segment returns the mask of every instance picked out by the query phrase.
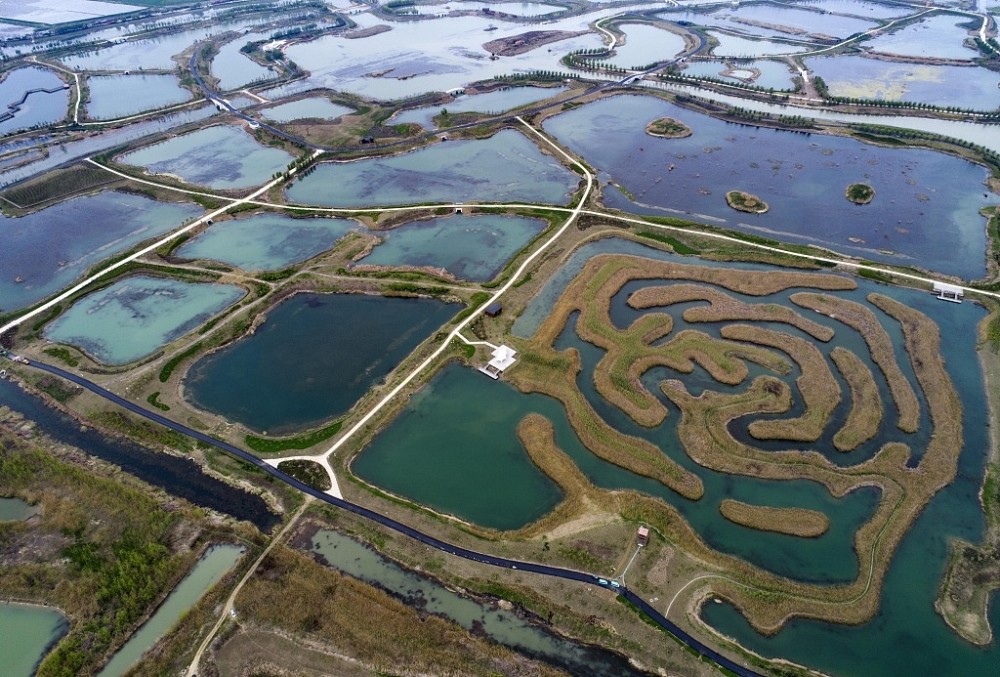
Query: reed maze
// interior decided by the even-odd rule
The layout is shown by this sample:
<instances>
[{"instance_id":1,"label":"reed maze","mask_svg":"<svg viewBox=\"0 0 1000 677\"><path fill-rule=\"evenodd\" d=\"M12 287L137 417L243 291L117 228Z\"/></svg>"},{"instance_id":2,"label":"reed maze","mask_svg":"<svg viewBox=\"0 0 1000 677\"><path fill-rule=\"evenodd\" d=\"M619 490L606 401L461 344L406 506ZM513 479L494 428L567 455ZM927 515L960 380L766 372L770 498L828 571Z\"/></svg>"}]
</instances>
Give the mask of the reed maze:
<instances>
[{"instance_id":1,"label":"reed maze","mask_svg":"<svg viewBox=\"0 0 1000 677\"><path fill-rule=\"evenodd\" d=\"M519 432L535 463L572 494L559 511L600 509L649 524L665 540L703 564L709 574L690 588L689 609L714 596L730 601L760 632L775 633L793 616L856 624L871 618L877 610L884 576L897 546L931 498L954 479L962 440L962 405L941 357L939 327L924 313L880 294L860 292L854 279L833 273L711 267L664 262L624 255L603 255L592 258L564 291L534 336L519 346L523 359L509 377L522 391L543 393L561 401L580 440L594 454L633 473L657 480L676 494L674 504L720 498L706 495L704 472L726 473L735 484L743 477L769 481L780 489L784 482L817 482L829 495L830 514L808 507L721 501L721 518L746 528L775 531L803 541L821 537L836 519L837 500L863 489L876 492L876 504L852 534L858 573L853 579L831 583L795 580L712 548L671 502L639 492L595 490L561 454L541 420L526 421ZM645 429L673 426L680 450L626 432L598 413L609 405ZM585 364L576 340L601 349L597 364Z\"/></svg>"}]
</instances>

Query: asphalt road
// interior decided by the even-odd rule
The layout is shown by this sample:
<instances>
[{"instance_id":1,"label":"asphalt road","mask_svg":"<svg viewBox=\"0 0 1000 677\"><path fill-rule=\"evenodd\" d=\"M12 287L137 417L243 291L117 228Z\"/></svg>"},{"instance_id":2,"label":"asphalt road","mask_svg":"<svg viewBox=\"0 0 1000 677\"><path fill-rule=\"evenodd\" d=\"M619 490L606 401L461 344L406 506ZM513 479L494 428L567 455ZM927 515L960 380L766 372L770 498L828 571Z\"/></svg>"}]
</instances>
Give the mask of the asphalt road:
<instances>
[{"instance_id":1,"label":"asphalt road","mask_svg":"<svg viewBox=\"0 0 1000 677\"><path fill-rule=\"evenodd\" d=\"M680 642L702 656L742 677L762 677L759 673L740 665L709 647L665 617L643 599L624 586L618 587L611 582L591 574L570 569L493 556L448 543L377 512L346 500L331 496L302 482L271 466L249 452L176 422L154 411L149 410L86 379L58 367L32 360L30 366L68 380L142 417L212 446L250 464L281 481L317 499L377 523L440 551L487 565L565 579L612 590L633 604Z\"/></svg>"}]
</instances>

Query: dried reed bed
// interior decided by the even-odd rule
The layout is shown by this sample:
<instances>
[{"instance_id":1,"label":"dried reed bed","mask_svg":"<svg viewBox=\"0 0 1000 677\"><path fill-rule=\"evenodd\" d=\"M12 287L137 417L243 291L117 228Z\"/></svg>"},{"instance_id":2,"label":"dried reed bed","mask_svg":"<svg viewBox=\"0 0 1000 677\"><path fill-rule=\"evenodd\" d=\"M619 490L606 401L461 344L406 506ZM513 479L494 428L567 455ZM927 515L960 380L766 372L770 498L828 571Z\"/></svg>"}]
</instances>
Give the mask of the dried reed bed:
<instances>
[{"instance_id":1,"label":"dried reed bed","mask_svg":"<svg viewBox=\"0 0 1000 677\"><path fill-rule=\"evenodd\" d=\"M859 572L852 582L836 585L809 584L774 575L740 559L712 550L674 508L661 500L632 491L607 491L589 488L589 483L562 461L538 460L539 468L565 478L556 481L575 496L586 495L601 509L648 525L720 576L707 578L692 590L694 604L710 591L733 602L759 632L774 633L793 615L856 625L868 619L877 611L885 572L898 544L932 496L954 478L962 438L961 405L940 357L938 328L927 316L885 297L871 295L868 300L900 323L905 339L905 348L927 401L933 428L928 446L915 468L907 467L912 454L907 444L888 442L868 461L849 467L837 467L822 455L808 450L762 451L736 440L727 430L733 419L753 414L786 412L791 407L791 388L772 376L759 376L743 392L705 392L694 398L679 381L666 381L660 388L682 411L677 434L687 454L698 463L719 472L777 480L807 479L822 484L837 498L866 485L880 488L881 499L871 518L857 529L854 540ZM638 320L624 331L612 326L607 312L612 298L629 279L691 279L719 284L720 272L730 273L729 284L761 295L794 286L852 288L853 282L835 276L782 272L782 278L757 276L751 271L723 271L623 257L606 256L593 258L565 292L533 339L522 347L522 363L509 374L522 389L550 393L562 402L584 444L593 449L588 438L598 429L609 444L616 434L597 416L575 385L581 362L576 350L556 351L551 347L572 313L579 312L578 331L611 350L615 341L632 341L630 350L670 329L666 319ZM881 369L899 369L886 332L866 307L831 298L818 305L850 326L860 325L871 349L883 351ZM815 355L771 330L774 337L754 327L730 329L737 338L778 345L801 364L810 364ZM554 440L530 420L522 431L526 446L536 444L554 454ZM637 455L621 446L603 451L625 467L636 462ZM829 393L815 400L821 403L808 408L822 413L829 409ZM570 513L585 508L565 489ZM820 295L797 295L805 308ZM804 392L816 385L799 379ZM642 452L664 455L654 448ZM702 489L696 476L691 483ZM823 378L810 371L813 380Z\"/></svg>"},{"instance_id":2,"label":"dried reed bed","mask_svg":"<svg viewBox=\"0 0 1000 677\"><path fill-rule=\"evenodd\" d=\"M668 411L641 383L639 367L646 369L663 364L689 373L693 367L689 356L650 346L651 342L668 334L672 327L672 320L664 314L650 314L639 319L626 330L618 330L609 319L610 302L626 283L635 280L688 279L709 283L746 294L763 295L794 287L810 287L828 290L855 288L853 280L839 276L785 271L745 271L653 261L632 256L600 255L591 260L567 288L532 340L533 349L552 345L572 314L578 311L577 332L582 339L606 351L595 372L595 386L602 397L621 409L640 425L651 427L661 424ZM722 381L732 384L741 382L746 371L745 365L735 366L725 353L715 350L711 360L706 349L696 352L700 363ZM730 356L737 350L744 358L787 372L787 366L777 366L775 358L760 351L728 345ZM803 319L795 321L797 326L807 327L821 336L827 335L827 329ZM761 310L778 318L778 312Z\"/></svg>"},{"instance_id":3,"label":"dried reed bed","mask_svg":"<svg viewBox=\"0 0 1000 677\"><path fill-rule=\"evenodd\" d=\"M871 372L861 359L851 352L838 346L831 353L831 358L848 384L851 394L851 408L845 423L833 438L833 444L838 451L849 452L873 438L877 433L884 413L882 400L877 385Z\"/></svg>"},{"instance_id":4,"label":"dried reed bed","mask_svg":"<svg viewBox=\"0 0 1000 677\"><path fill-rule=\"evenodd\" d=\"M798 305L832 317L859 332L867 344L873 360L882 372L887 382L898 412L899 418L897 425L900 430L910 433L915 432L920 426L920 405L911 385L903 374L898 365L891 339L873 312L861 304L845 299L828 295L801 292L792 295L789 300Z\"/></svg>"},{"instance_id":5,"label":"dried reed bed","mask_svg":"<svg viewBox=\"0 0 1000 677\"><path fill-rule=\"evenodd\" d=\"M563 405L570 423L584 445L599 458L638 474L654 479L687 498L698 499L703 495L704 489L700 479L664 454L658 447L643 439L624 434L612 427L598 415L575 383L580 369L579 355L574 349L560 354L551 350L549 355L523 354L516 371L515 385L524 392L539 392L551 396ZM563 368L551 368L555 364L564 364Z\"/></svg>"},{"instance_id":6,"label":"dried reed bed","mask_svg":"<svg viewBox=\"0 0 1000 677\"><path fill-rule=\"evenodd\" d=\"M602 505L596 489L579 469L574 461L557 447L553 427L550 421L540 414L528 414L518 425L517 434L530 459L542 472L556 483L563 492L563 499L550 513L539 520L507 535L516 538L534 538L550 532L558 526L579 518L613 511L613 506Z\"/></svg>"},{"instance_id":7,"label":"dried reed bed","mask_svg":"<svg viewBox=\"0 0 1000 677\"><path fill-rule=\"evenodd\" d=\"M603 254L592 258L560 297L549 316L536 333L534 340L548 344L553 343L573 312L582 309L578 303L582 298L605 307L604 300L613 297L625 283L635 280L678 280L709 283L736 292L752 296L765 296L796 287L812 288L828 291L843 291L856 289L856 283L851 278L825 273L814 273L794 271L753 271L692 265L652 260L635 256ZM592 294L602 288L600 299ZM585 288L593 290L591 296L584 294Z\"/></svg>"},{"instance_id":8,"label":"dried reed bed","mask_svg":"<svg viewBox=\"0 0 1000 677\"><path fill-rule=\"evenodd\" d=\"M806 409L799 418L755 421L747 428L749 432L755 439L766 440L770 439L804 442L813 442L820 438L840 400L840 389L830 370L822 353L811 343L801 338L766 328L742 324L724 326L721 331L724 338L775 348L787 354L799 365L801 373L796 382Z\"/></svg>"},{"instance_id":9,"label":"dried reed bed","mask_svg":"<svg viewBox=\"0 0 1000 677\"><path fill-rule=\"evenodd\" d=\"M911 453L906 445L895 443L886 444L875 457L864 463L841 470L841 474L852 479L855 487L872 485L881 487L882 499L873 517L859 529L855 537L855 548L859 555L860 574L852 583L842 586L827 586L820 589L791 581L759 583L748 588L748 582L717 580L710 585L715 593L725 597L741 608L755 628L764 633L775 633L791 616L803 616L845 623L862 623L876 612L886 569L900 541L934 494L954 479L962 442L961 403L946 371L940 353L940 338L937 326L923 314L886 297L871 294L868 300L901 323L905 339L906 349L929 406L933 430L928 446L916 468L906 467Z\"/></svg>"},{"instance_id":10,"label":"dried reed bed","mask_svg":"<svg viewBox=\"0 0 1000 677\"><path fill-rule=\"evenodd\" d=\"M731 499L724 499L720 505L720 513L728 520L736 524L758 530L769 531L806 538L815 538L824 534L829 528L829 518L822 512L801 508L778 507L753 505Z\"/></svg>"},{"instance_id":11,"label":"dried reed bed","mask_svg":"<svg viewBox=\"0 0 1000 677\"><path fill-rule=\"evenodd\" d=\"M706 301L710 305L687 308L682 317L688 322L750 321L783 323L797 328L820 341L829 342L834 336L834 329L808 319L788 307L773 303L761 304L748 304L714 288L690 284L677 284L669 286L649 287L638 290L629 297L627 305L638 310L695 301Z\"/></svg>"}]
</instances>

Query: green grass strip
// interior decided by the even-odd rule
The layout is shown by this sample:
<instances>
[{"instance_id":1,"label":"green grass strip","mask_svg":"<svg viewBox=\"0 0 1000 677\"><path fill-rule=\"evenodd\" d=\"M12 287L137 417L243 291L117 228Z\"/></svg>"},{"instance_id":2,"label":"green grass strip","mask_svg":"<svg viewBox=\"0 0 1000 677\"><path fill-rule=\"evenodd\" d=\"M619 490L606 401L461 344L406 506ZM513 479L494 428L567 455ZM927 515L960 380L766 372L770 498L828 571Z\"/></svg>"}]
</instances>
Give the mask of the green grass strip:
<instances>
[{"instance_id":1,"label":"green grass strip","mask_svg":"<svg viewBox=\"0 0 1000 677\"><path fill-rule=\"evenodd\" d=\"M288 438L272 438L249 435L245 436L245 444L254 451L263 452L278 452L288 450L298 450L310 448L316 444L331 437L341 430L342 421L336 421L326 426L299 436Z\"/></svg>"}]
</instances>

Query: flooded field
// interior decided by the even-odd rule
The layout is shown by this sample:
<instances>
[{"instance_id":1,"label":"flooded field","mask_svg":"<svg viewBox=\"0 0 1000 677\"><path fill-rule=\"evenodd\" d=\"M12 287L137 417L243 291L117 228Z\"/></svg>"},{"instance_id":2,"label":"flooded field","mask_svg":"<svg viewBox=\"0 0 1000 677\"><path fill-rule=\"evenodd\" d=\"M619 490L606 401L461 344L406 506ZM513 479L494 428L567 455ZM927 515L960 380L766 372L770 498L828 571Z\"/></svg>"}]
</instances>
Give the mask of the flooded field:
<instances>
[{"instance_id":1,"label":"flooded field","mask_svg":"<svg viewBox=\"0 0 1000 677\"><path fill-rule=\"evenodd\" d=\"M750 39L734 35L727 34L716 31L707 32L720 43L712 49L711 54L716 57L727 57L747 59L770 56L792 54L808 51L810 46L774 40L766 40Z\"/></svg>"},{"instance_id":2,"label":"flooded field","mask_svg":"<svg viewBox=\"0 0 1000 677\"><path fill-rule=\"evenodd\" d=\"M31 315L3 340L32 361L74 362L58 344L72 345L113 370L99 379L214 434L281 436L342 420L348 427L448 334L463 304L442 301L496 290L502 270L556 229L534 215L545 205L566 206L590 177L510 117L496 134L462 113L501 115L567 93L559 114L531 122L594 170L593 208L676 218L732 232L990 286L994 251L983 210L1000 202L990 168L945 153L907 146L908 131L884 143L807 131L805 118L933 132L1000 151L994 122L910 106L911 115L860 115L860 108L781 95L795 87L800 62L835 96L996 112L1000 79L971 45L990 3L945 0L936 7L865 0L625 3L561 6L554 0L390 3L378 9L344 0L171 6L152 0L142 17L98 22L93 30L43 25L142 8L93 0L28 0L5 12L38 28L1 24L0 186L87 158L127 163L152 180L184 181L193 190L244 196L325 143L338 149L252 203L221 210L155 266L177 266L172 278L148 264L60 307L52 319ZM1000 642L974 648L947 627L933 606L954 538L980 543L987 523L980 498L991 423L979 355L985 309L974 302L942 303L926 292L856 278L826 286L804 275L768 294L723 279L764 281L765 264L697 260L702 236L681 236L691 256L664 253L593 228L600 215L584 215L504 299L504 316L469 323L467 339L513 344L520 360L498 381L476 371L490 350L478 342L469 364L448 360L385 419L350 463L359 480L411 502L499 532L517 530L548 515L565 498L584 493L587 506L546 535L544 561L570 561L565 537L606 505L643 507L657 535L690 552L662 565L666 576L734 575L710 584L721 598L698 609L665 606L681 582L630 581L658 609L681 623L701 620L755 652L831 675L992 674L1000 660ZM22 218L0 217L0 315L27 308L71 286L85 271L206 213L195 201L170 203L108 190L66 200ZM634 674L626 659L575 644L522 617L462 596L391 562L341 533L321 530L299 544L323 563L571 674ZM263 499L206 474L194 461L103 436L0 379L0 402L36 421L39 432L113 463L171 495L267 529L278 521ZM127 675L205 593L236 566L244 550L229 544L209 550L100 674ZM281 294L246 334L214 351L189 355L168 393L152 392L162 351L247 295L239 282ZM1 603L0 674L30 675L70 623L59 611ZM616 74L570 69L563 56L615 42L601 27L625 36L604 64L616 72L667 62L687 48L697 52L676 65L683 74L780 92L748 98L740 88L656 78L615 85ZM790 131L722 121L696 112L690 98L786 117ZM736 518L725 509L735 501L760 515L790 514L823 527L809 535ZM29 529L42 505L0 495L0 525ZM759 634L776 581L795 589L776 634ZM566 484L540 457L548 430L579 476ZM374 281L389 268L419 268L444 277L426 298L410 296L417 270ZM656 366L613 372L616 351L647 351ZM201 100L192 67L247 119ZM9 211L44 205L45 187L29 184L14 196ZM645 130L659 118L672 118L693 133L668 139ZM383 213L371 222L315 216L363 209ZM267 61L256 63L241 51L248 42L267 43ZM715 402L761 405L724 419ZM588 571L612 560L580 546ZM80 124L73 123L74 73L81 78ZM74 415L87 417L93 399L70 397ZM643 257L616 270L603 253ZM361 158L362 153L426 143L406 152ZM628 281L604 296L583 297L615 279ZM153 119L103 123L177 106ZM730 196L759 195L760 214ZM837 439L844 431L864 437L848 450ZM638 92L682 93L681 104ZM812 308L806 288L837 312ZM586 619L592 625L619 623L612 613ZM286 139L251 120L285 125ZM631 93L601 100L603 85ZM643 419L639 399L664 417ZM997 630L1000 614L996 604L985 611ZM945 339L914 338L914 326ZM926 469L945 447L947 461ZM869 338L879 330L881 357Z\"/></svg>"},{"instance_id":3,"label":"flooded field","mask_svg":"<svg viewBox=\"0 0 1000 677\"><path fill-rule=\"evenodd\" d=\"M997 201L984 185L987 169L952 156L921 149L888 149L841 137L792 133L723 122L650 97L629 96L599 101L546 120L544 128L600 169L601 177L623 186L631 199L612 189L605 190L605 204L631 211L686 215L749 232L817 245L875 260L926 267L974 280L985 275L986 225L978 210ZM766 214L750 215L729 209L722 194L749 185L771 207ZM694 130L692 137L680 139L653 138L643 131L648 122L664 115L676 118ZM860 207L844 198L845 187L857 181L868 181L877 192L873 203Z\"/></svg>"},{"instance_id":4,"label":"flooded field","mask_svg":"<svg viewBox=\"0 0 1000 677\"><path fill-rule=\"evenodd\" d=\"M311 73L307 81L313 86L324 86L381 100L396 100L431 91L447 91L477 80L487 80L495 76L537 70L566 70L559 62L560 57L571 50L599 48L604 42L594 33L569 38L517 55L491 62L489 51L481 46L487 41L522 34L528 26L499 21L495 31L485 31L495 22L487 16L467 16L440 20L394 23L390 31L356 40L325 36L309 43L293 45L286 51L287 57ZM587 24L603 14L613 14L614 9L603 12L557 20L546 26L546 30L582 31L587 29ZM384 22L361 13L351 17L363 28Z\"/></svg>"},{"instance_id":5,"label":"flooded field","mask_svg":"<svg viewBox=\"0 0 1000 677\"><path fill-rule=\"evenodd\" d=\"M372 253L359 261L363 264L394 266L417 266L444 269L461 280L489 281L503 268L511 257L546 227L546 223L538 219L496 215L457 215L412 222L380 235L385 241L373 249Z\"/></svg>"},{"instance_id":6,"label":"flooded field","mask_svg":"<svg viewBox=\"0 0 1000 677\"><path fill-rule=\"evenodd\" d=\"M21 21L45 24L53 24L76 21L134 11L143 9L139 6L93 0L74 0L70 2L63 0L20 0L17 4L4 7L2 11L2 17Z\"/></svg>"},{"instance_id":7,"label":"flooded field","mask_svg":"<svg viewBox=\"0 0 1000 677\"><path fill-rule=\"evenodd\" d=\"M328 294L300 293L277 304L254 334L197 361L185 377L185 393L195 405L269 434L282 434L308 427L343 413L402 361L415 347L457 312L459 306L430 299L367 296L355 294Z\"/></svg>"},{"instance_id":8,"label":"flooded field","mask_svg":"<svg viewBox=\"0 0 1000 677\"><path fill-rule=\"evenodd\" d=\"M913 102L923 102L946 107L956 107L977 110L993 110L997 102L1000 74L984 68L889 62L856 56L840 56L829 58L808 59L805 64L826 82L832 95L837 96Z\"/></svg>"},{"instance_id":9,"label":"flooded field","mask_svg":"<svg viewBox=\"0 0 1000 677\"><path fill-rule=\"evenodd\" d=\"M463 95L451 102L437 106L430 106L404 110L392 117L392 123L416 123L427 129L434 128L433 118L446 109L449 114L473 111L483 113L499 113L532 103L553 97L567 89L563 87L535 87L528 86L501 89L487 93L468 96Z\"/></svg>"},{"instance_id":10,"label":"flooded field","mask_svg":"<svg viewBox=\"0 0 1000 677\"><path fill-rule=\"evenodd\" d=\"M167 233L203 213L202 208L190 203L162 203L143 196L114 192L104 192L72 199L23 217L13 218L0 215L0 231L4 244L0 249L0 312L28 306L66 287L90 267L145 240Z\"/></svg>"},{"instance_id":11,"label":"flooded field","mask_svg":"<svg viewBox=\"0 0 1000 677\"><path fill-rule=\"evenodd\" d=\"M260 110L261 115L270 120L281 123L291 122L297 120L317 118L322 119L334 119L343 115L353 112L351 108L333 103L327 97L310 97Z\"/></svg>"},{"instance_id":12,"label":"flooded field","mask_svg":"<svg viewBox=\"0 0 1000 677\"><path fill-rule=\"evenodd\" d=\"M8 134L16 131L49 124L62 120L66 117L69 101L69 90L64 88L64 82L51 70L36 67L21 67L8 72L0 85L0 119L7 113L12 117L0 120L0 134ZM42 91L27 92L38 89L56 90L52 92Z\"/></svg>"},{"instance_id":13,"label":"flooded field","mask_svg":"<svg viewBox=\"0 0 1000 677\"><path fill-rule=\"evenodd\" d=\"M736 14L737 18L751 26L755 23L779 27L782 32L791 36L802 35L821 35L843 39L855 33L866 31L878 25L875 21L834 14L824 14L820 11L813 11L803 8L794 8L790 6L779 6L765 3L741 6Z\"/></svg>"},{"instance_id":14,"label":"flooded field","mask_svg":"<svg viewBox=\"0 0 1000 677\"><path fill-rule=\"evenodd\" d=\"M474 0L463 1L458 3L443 3L428 5L414 5L413 9L415 13L423 15L435 15L446 14L450 11L480 11L487 9L497 13L523 17L535 17L565 11L562 6L531 2L482 2Z\"/></svg>"},{"instance_id":15,"label":"flooded field","mask_svg":"<svg viewBox=\"0 0 1000 677\"><path fill-rule=\"evenodd\" d=\"M968 29L957 25L969 20L952 15L932 15L887 34L881 34L864 44L873 51L903 56L930 57L971 60L977 55L977 51L962 44L968 35Z\"/></svg>"},{"instance_id":16,"label":"flooded field","mask_svg":"<svg viewBox=\"0 0 1000 677\"><path fill-rule=\"evenodd\" d=\"M488 139L441 142L425 148L395 156L338 163L320 164L312 174L295 182L287 191L289 202L331 207L364 207L408 204L486 201L493 202L523 201L564 204L579 178L551 157L543 154L522 134L513 130L503 130Z\"/></svg>"},{"instance_id":17,"label":"flooded field","mask_svg":"<svg viewBox=\"0 0 1000 677\"><path fill-rule=\"evenodd\" d=\"M194 98L190 90L181 87L176 76L163 74L92 76L86 81L91 94L86 109L89 118L102 120L119 118L186 102Z\"/></svg>"},{"instance_id":18,"label":"flooded field","mask_svg":"<svg viewBox=\"0 0 1000 677\"><path fill-rule=\"evenodd\" d=\"M69 68L90 71L114 71L153 70L157 69L174 70L178 64L172 59L199 40L204 40L216 31L206 28L197 28L155 37L136 39L104 48L98 51L84 52L64 57L60 61ZM225 30L225 26L219 26L218 30Z\"/></svg>"},{"instance_id":19,"label":"flooded field","mask_svg":"<svg viewBox=\"0 0 1000 677\"><path fill-rule=\"evenodd\" d=\"M129 141L137 140L149 135L179 127L186 124L206 119L218 114L215 106L206 103L186 110L143 121L133 123L93 136L50 147L47 156L28 165L0 172L0 187L31 177L69 162L119 146Z\"/></svg>"},{"instance_id":20,"label":"flooded field","mask_svg":"<svg viewBox=\"0 0 1000 677\"><path fill-rule=\"evenodd\" d=\"M629 69L644 68L655 63L671 60L685 49L684 38L679 35L654 26L642 24L625 24L618 27L626 36L624 45L615 46L615 55L601 62Z\"/></svg>"},{"instance_id":21,"label":"flooded field","mask_svg":"<svg viewBox=\"0 0 1000 677\"><path fill-rule=\"evenodd\" d=\"M294 218L278 214L259 214L245 218L215 223L207 230L175 250L174 255L181 258L216 260L248 271L274 270L308 259L330 248L349 230L361 227L353 220L326 218Z\"/></svg>"},{"instance_id":22,"label":"flooded field","mask_svg":"<svg viewBox=\"0 0 1000 677\"><path fill-rule=\"evenodd\" d=\"M136 275L121 280L81 299L46 328L45 335L49 340L75 345L99 361L109 364L124 364L144 357L196 327L243 296L246 291L234 285L189 283L170 279Z\"/></svg>"},{"instance_id":23,"label":"flooded field","mask_svg":"<svg viewBox=\"0 0 1000 677\"><path fill-rule=\"evenodd\" d=\"M788 65L777 61L755 60L748 63L740 62L738 66L719 61L694 61L686 63L681 73L686 76L699 77L710 77L733 83L744 82L763 89L786 90L794 90L794 84L791 78L793 74Z\"/></svg>"},{"instance_id":24,"label":"flooded field","mask_svg":"<svg viewBox=\"0 0 1000 677\"><path fill-rule=\"evenodd\" d=\"M866 17L873 19L889 19L905 15L910 12L909 7L905 6L858 0L806 0L802 5L837 14Z\"/></svg>"},{"instance_id":25,"label":"flooded field","mask_svg":"<svg viewBox=\"0 0 1000 677\"><path fill-rule=\"evenodd\" d=\"M247 34L225 44L221 47L211 63L211 74L218 79L218 87L220 91L228 91L241 88L251 83L262 81L277 76L272 71L256 63L240 51L249 42L269 38L269 33L263 34Z\"/></svg>"},{"instance_id":26,"label":"flooded field","mask_svg":"<svg viewBox=\"0 0 1000 677\"><path fill-rule=\"evenodd\" d=\"M215 125L129 153L118 158L123 163L146 168L149 173L174 175L190 183L217 189L245 189L262 184L277 171L284 170L294 158L283 150L263 146L242 128L229 125Z\"/></svg>"},{"instance_id":27,"label":"flooded field","mask_svg":"<svg viewBox=\"0 0 1000 677\"><path fill-rule=\"evenodd\" d=\"M73 69L88 71L173 70L179 65L173 58L193 45L210 37L229 31L237 31L241 33L270 20L269 15L240 20L221 21L208 26L187 29L159 36L131 38L99 50L86 51L61 58L61 62ZM120 40L120 34L113 38Z\"/></svg>"}]
</instances>

